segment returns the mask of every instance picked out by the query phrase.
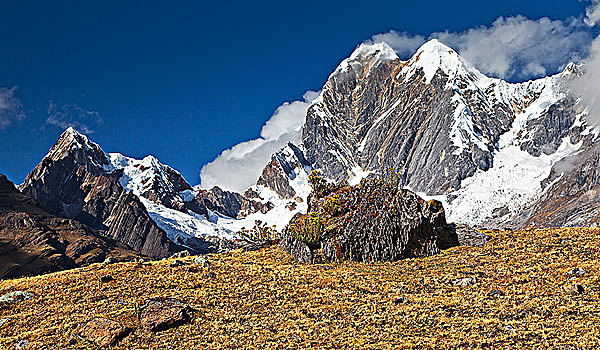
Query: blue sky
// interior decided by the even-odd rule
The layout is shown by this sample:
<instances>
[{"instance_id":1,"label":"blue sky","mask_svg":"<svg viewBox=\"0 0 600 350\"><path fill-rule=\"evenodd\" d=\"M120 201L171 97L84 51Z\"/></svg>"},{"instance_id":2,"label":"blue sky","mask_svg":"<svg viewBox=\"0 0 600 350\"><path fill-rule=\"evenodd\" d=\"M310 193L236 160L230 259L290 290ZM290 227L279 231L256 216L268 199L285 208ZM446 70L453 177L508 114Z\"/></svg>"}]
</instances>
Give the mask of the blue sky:
<instances>
[{"instance_id":1,"label":"blue sky","mask_svg":"<svg viewBox=\"0 0 600 350\"><path fill-rule=\"evenodd\" d=\"M191 184L198 184L201 167L232 146L258 137L264 124L283 102L300 100L307 90L319 90L332 70L360 43L380 33L426 39L434 32L464 33L471 28L492 28L497 18L520 15L532 20L546 17L564 24L564 30L576 32L583 53L592 30L570 23L582 20L588 3L568 0L482 2L478 1L410 1L378 2L365 0L340 2L308 1L295 3L282 1L264 2L231 1L225 2L140 2L80 1L41 2L26 1L2 2L0 8L0 92L4 105L0 104L0 171L17 183L39 162L66 126L73 125L86 133L105 150L139 158L151 154L180 171ZM506 70L505 77L514 80L528 78ZM483 57L481 63L492 73L503 74L487 62ZM456 35L448 39L460 46L465 36Z\"/></svg>"}]
</instances>

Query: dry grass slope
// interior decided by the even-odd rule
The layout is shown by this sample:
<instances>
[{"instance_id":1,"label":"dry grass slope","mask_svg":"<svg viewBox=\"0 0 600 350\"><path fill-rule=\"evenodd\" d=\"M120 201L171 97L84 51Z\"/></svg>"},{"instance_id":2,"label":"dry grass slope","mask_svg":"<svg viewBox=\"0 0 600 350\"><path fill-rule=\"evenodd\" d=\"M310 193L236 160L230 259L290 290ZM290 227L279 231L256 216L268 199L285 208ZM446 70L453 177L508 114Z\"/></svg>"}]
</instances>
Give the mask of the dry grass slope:
<instances>
[{"instance_id":1,"label":"dry grass slope","mask_svg":"<svg viewBox=\"0 0 600 350\"><path fill-rule=\"evenodd\" d=\"M494 238L486 247L456 247L430 258L410 259L395 263L300 265L276 248L247 253L236 252L210 257L210 269L192 265L172 268L169 261L148 263L123 263L105 266L97 264L84 268L25 279L0 281L0 291L21 290L34 293L35 297L0 310L0 318L11 319L0 328L0 349L12 349L19 340L28 340L30 349L92 349L90 345L76 337L79 326L94 316L103 316L132 327L137 327L136 308L146 297L169 296L186 301L198 312L191 323L156 334L137 329L115 347L125 349L198 349L211 348L316 349L455 348L600 348L600 243L600 230L594 229L536 230L486 232ZM587 275L572 281L564 274L575 267L585 268ZM476 283L468 286L456 286L453 280L473 276ZM583 284L585 292L579 295L569 294L568 287L575 283ZM107 272L114 276L114 281L102 285L98 278ZM490 290L501 290L506 296L488 297ZM67 345L72 336L77 342L73 345ZM400 303L393 303L400 296L406 299Z\"/></svg>"}]
</instances>

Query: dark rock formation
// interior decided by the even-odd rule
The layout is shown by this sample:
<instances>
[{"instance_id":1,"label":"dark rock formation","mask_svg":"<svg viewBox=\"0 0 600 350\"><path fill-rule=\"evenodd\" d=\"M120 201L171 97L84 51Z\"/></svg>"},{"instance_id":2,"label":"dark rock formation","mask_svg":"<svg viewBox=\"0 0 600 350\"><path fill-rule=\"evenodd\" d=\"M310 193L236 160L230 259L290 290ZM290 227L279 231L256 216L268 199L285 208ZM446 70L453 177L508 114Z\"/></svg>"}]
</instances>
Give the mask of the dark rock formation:
<instances>
[{"instance_id":1,"label":"dark rock formation","mask_svg":"<svg viewBox=\"0 0 600 350\"><path fill-rule=\"evenodd\" d=\"M305 159L303 152L298 147L289 142L288 145L279 151L272 155L270 163L264 168L262 173L257 182L257 185L262 185L272 190L276 193L283 199L293 199L296 195L296 191L290 186L289 182L295 179L298 170L306 168L311 169L309 162Z\"/></svg>"},{"instance_id":2,"label":"dark rock formation","mask_svg":"<svg viewBox=\"0 0 600 350\"><path fill-rule=\"evenodd\" d=\"M119 182L122 172L118 170L112 173L106 156L97 144L91 142L84 136L69 128L61 136L49 153L29 175L20 187L23 193L39 201L42 208L55 215L77 220L97 230L102 234L128 245L138 252L149 257L158 258L169 256L179 249L152 220L137 196L125 191Z\"/></svg>"},{"instance_id":3,"label":"dark rock formation","mask_svg":"<svg viewBox=\"0 0 600 350\"><path fill-rule=\"evenodd\" d=\"M440 249L445 249L459 244L456 232L447 225L442 204L436 201L426 202L410 191L399 189L398 182L376 179L365 179L358 185L353 187L342 184L335 186L323 183L312 186L315 190L311 195L309 213L305 215L297 214L283 232L280 242L281 247L302 262L314 262L321 258L330 261L342 260L365 261L394 261L405 258L429 256L439 253Z\"/></svg>"},{"instance_id":4,"label":"dark rock formation","mask_svg":"<svg viewBox=\"0 0 600 350\"><path fill-rule=\"evenodd\" d=\"M269 201L265 204L245 197L235 192L225 191L218 187L214 187L209 190L200 190L192 203L197 203L197 207L203 207L214 212L218 212L224 215L234 218L241 218L258 211L265 213L274 207Z\"/></svg>"},{"instance_id":5,"label":"dark rock formation","mask_svg":"<svg viewBox=\"0 0 600 350\"><path fill-rule=\"evenodd\" d=\"M67 269L104 261L108 256L117 258L121 260L128 260L138 255L126 245L101 235L77 221L68 219L60 218L46 212L38 206L38 202L20 193L6 177L0 174L0 278L14 278L27 275L35 275Z\"/></svg>"}]
</instances>

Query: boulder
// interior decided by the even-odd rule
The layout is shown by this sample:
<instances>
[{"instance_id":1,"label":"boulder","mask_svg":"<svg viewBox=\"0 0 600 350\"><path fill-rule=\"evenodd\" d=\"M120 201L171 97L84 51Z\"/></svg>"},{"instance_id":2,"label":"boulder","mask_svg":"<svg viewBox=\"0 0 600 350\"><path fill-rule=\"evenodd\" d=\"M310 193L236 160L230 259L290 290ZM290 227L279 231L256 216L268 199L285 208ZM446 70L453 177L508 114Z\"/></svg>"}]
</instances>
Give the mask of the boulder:
<instances>
[{"instance_id":1,"label":"boulder","mask_svg":"<svg viewBox=\"0 0 600 350\"><path fill-rule=\"evenodd\" d=\"M336 185L328 184L316 174L311 174L311 184L313 191L309 197L309 209L307 214L294 216L281 235L280 244L282 249L292 254L298 261L307 262L350 260L355 261L394 261L406 258L430 256L438 253L443 249L458 245L457 233L446 222L444 210L439 201L425 201L409 190L401 189L394 174L378 179L364 179L358 186L351 186L343 182Z\"/></svg>"},{"instance_id":2,"label":"boulder","mask_svg":"<svg viewBox=\"0 0 600 350\"><path fill-rule=\"evenodd\" d=\"M130 333L131 329L122 325L115 321L100 317L95 317L83 326L80 332L80 336L84 339L102 348L111 346L116 344Z\"/></svg>"},{"instance_id":3,"label":"boulder","mask_svg":"<svg viewBox=\"0 0 600 350\"><path fill-rule=\"evenodd\" d=\"M149 331L156 332L172 328L183 324L190 321L192 316L193 311L190 306L174 298L155 298L147 300L143 306L142 305L140 316L140 322L143 327Z\"/></svg>"}]
</instances>

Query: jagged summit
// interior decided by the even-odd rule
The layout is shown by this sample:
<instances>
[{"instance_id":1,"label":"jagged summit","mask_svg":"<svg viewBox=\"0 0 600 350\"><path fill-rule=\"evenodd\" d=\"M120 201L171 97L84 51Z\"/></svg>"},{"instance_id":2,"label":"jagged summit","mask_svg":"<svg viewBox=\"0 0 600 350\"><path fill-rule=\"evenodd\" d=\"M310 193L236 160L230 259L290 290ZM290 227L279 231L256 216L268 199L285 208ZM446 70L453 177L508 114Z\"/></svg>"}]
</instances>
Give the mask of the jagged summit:
<instances>
[{"instance_id":1,"label":"jagged summit","mask_svg":"<svg viewBox=\"0 0 600 350\"><path fill-rule=\"evenodd\" d=\"M384 42L377 43L363 43L359 45L347 59L343 60L329 78L351 72L357 75L369 74L368 73L371 67L376 66L379 62L392 61L398 59L398 56L391 46Z\"/></svg>"},{"instance_id":2,"label":"jagged summit","mask_svg":"<svg viewBox=\"0 0 600 350\"><path fill-rule=\"evenodd\" d=\"M449 76L451 82L458 76L467 76L475 80L487 78L481 73L469 62L463 58L453 49L436 39L432 39L421 46L412 58L407 61L407 67L402 71L406 71L407 78L413 74L415 68L422 68L425 75L426 83L430 83L439 69Z\"/></svg>"},{"instance_id":3,"label":"jagged summit","mask_svg":"<svg viewBox=\"0 0 600 350\"><path fill-rule=\"evenodd\" d=\"M54 161L59 160L74 152L78 153L83 152L89 154L97 166L109 165L105 154L99 146L99 145L89 140L87 136L79 132L72 127L69 127L62 133L55 144L48 153L45 158Z\"/></svg>"}]
</instances>

